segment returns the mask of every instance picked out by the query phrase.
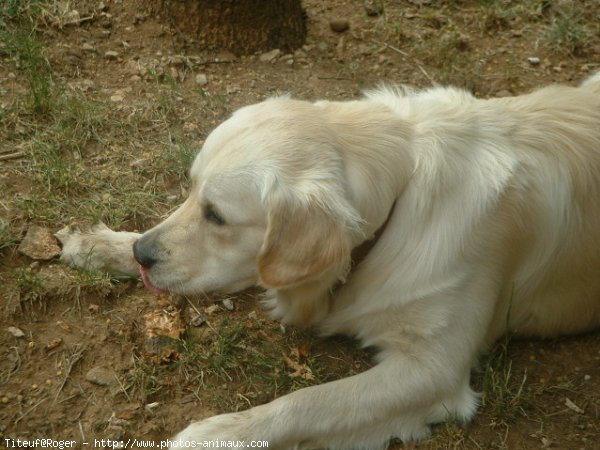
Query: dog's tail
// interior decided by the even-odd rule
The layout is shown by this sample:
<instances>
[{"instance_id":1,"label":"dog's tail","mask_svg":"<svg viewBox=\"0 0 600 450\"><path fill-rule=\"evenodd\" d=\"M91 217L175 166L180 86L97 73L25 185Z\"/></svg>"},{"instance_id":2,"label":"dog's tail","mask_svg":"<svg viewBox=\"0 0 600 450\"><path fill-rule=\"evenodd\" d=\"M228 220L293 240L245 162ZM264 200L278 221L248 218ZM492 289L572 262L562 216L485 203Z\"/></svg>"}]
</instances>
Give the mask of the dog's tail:
<instances>
[{"instance_id":1,"label":"dog's tail","mask_svg":"<svg viewBox=\"0 0 600 450\"><path fill-rule=\"evenodd\" d=\"M600 72L596 72L596 73L592 75L587 78L581 83L580 87L584 89L589 90L595 93L600 95Z\"/></svg>"}]
</instances>

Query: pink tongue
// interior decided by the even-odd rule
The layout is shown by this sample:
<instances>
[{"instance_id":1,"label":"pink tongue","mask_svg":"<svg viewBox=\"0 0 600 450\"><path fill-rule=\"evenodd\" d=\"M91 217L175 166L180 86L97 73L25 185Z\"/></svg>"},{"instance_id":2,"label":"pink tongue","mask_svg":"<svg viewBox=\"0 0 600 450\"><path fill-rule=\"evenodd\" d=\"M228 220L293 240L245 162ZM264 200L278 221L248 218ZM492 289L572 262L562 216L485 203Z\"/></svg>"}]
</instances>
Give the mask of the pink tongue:
<instances>
[{"instance_id":1,"label":"pink tongue","mask_svg":"<svg viewBox=\"0 0 600 450\"><path fill-rule=\"evenodd\" d=\"M147 289L151 292L156 295L163 295L167 294L167 292L156 287L152 284L148 276L147 271L144 267L140 266L139 267L139 272L141 276L143 282Z\"/></svg>"}]
</instances>

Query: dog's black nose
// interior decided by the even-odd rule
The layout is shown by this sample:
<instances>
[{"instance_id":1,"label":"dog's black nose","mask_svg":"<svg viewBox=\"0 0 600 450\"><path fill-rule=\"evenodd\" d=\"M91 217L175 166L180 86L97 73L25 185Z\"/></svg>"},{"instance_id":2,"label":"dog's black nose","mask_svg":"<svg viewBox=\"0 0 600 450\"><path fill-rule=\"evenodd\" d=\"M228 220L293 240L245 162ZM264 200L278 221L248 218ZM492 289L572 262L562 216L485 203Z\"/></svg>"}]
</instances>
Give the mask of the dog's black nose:
<instances>
[{"instance_id":1,"label":"dog's black nose","mask_svg":"<svg viewBox=\"0 0 600 450\"><path fill-rule=\"evenodd\" d=\"M154 253L154 249L149 240L150 240L149 235L145 234L134 242L133 247L133 251L135 259L143 268L149 269L157 263L158 259Z\"/></svg>"}]
</instances>

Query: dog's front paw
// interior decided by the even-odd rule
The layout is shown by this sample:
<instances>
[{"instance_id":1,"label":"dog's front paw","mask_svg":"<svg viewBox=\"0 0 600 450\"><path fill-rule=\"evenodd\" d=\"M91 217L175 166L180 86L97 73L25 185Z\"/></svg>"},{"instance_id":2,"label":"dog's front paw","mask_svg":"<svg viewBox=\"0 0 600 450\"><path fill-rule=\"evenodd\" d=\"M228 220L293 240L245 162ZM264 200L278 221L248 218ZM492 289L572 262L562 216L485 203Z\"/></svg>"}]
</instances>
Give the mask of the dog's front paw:
<instances>
[{"instance_id":1,"label":"dog's front paw","mask_svg":"<svg viewBox=\"0 0 600 450\"><path fill-rule=\"evenodd\" d=\"M254 439L252 435L253 431L250 424L250 420L248 412L225 414L211 417L199 422L194 422L171 439L170 445L170 449L176 449L206 446L206 442L225 442L227 446L238 447L243 447L248 443L250 439Z\"/></svg>"},{"instance_id":2,"label":"dog's front paw","mask_svg":"<svg viewBox=\"0 0 600 450\"><path fill-rule=\"evenodd\" d=\"M138 276L138 265L133 258L132 245L139 236L137 233L123 232L114 232L101 222L87 231L82 231L76 226L69 225L58 231L55 235L62 245L61 260L71 266L81 269L106 271L114 275Z\"/></svg>"}]
</instances>

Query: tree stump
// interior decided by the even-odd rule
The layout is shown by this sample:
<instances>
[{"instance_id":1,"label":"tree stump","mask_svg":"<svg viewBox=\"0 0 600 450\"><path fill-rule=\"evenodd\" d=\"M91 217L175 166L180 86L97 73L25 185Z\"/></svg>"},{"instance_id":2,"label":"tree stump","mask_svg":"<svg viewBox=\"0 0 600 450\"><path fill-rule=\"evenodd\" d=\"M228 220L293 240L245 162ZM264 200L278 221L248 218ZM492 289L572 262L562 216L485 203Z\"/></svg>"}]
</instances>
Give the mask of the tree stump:
<instances>
[{"instance_id":1,"label":"tree stump","mask_svg":"<svg viewBox=\"0 0 600 450\"><path fill-rule=\"evenodd\" d=\"M277 48L285 52L293 51L303 45L306 35L305 13L301 5L301 0L162 0L160 7L177 32L195 40L200 50L217 49L226 49L237 55L251 54Z\"/></svg>"}]
</instances>

